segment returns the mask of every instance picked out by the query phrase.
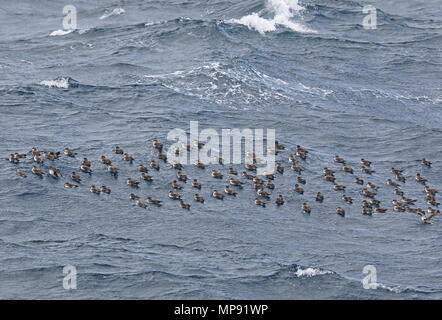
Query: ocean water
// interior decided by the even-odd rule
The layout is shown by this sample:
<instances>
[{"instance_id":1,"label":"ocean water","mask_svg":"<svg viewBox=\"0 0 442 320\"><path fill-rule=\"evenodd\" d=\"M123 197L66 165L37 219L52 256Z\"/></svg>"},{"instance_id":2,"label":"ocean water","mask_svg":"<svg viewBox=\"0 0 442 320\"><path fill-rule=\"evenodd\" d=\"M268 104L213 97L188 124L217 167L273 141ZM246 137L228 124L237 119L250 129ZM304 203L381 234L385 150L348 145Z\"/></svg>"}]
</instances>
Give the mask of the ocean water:
<instances>
[{"instance_id":1,"label":"ocean water","mask_svg":"<svg viewBox=\"0 0 442 320\"><path fill-rule=\"evenodd\" d=\"M30 174L31 159L14 165L3 159L0 163L0 299L442 299L442 218L436 216L432 225L423 225L416 214L394 212L390 201L397 198L385 184L391 167L404 168L408 181L403 187L406 196L418 199L417 206L427 209L422 186L413 181L414 174L420 171L434 188L442 188L442 58L442 13L440 0L379 1L317 0L219 0L37 1L0 1L0 147L2 159L14 152L27 152L34 146L42 150L60 151L67 146L93 161L94 175L83 175L83 183L75 190L62 188L71 170L78 170L79 159L62 157L53 164L62 170L63 179L37 178ZM198 120L201 128L276 128L276 138L291 149L276 157L288 167L283 176L277 175L275 192L286 196L286 204L278 208L272 203L263 209L252 204L256 194L247 185L235 199L210 200L210 191L226 184L210 177L209 168L226 172L226 166L212 165L204 171L188 165L183 172L202 181L206 204L192 202L193 190L187 185L182 194L192 206L188 212L166 197L175 172L163 164L160 172L153 172L154 183L142 185L135 193L165 200L161 208L138 209L127 197L132 190L125 183L125 177L137 177L136 164L155 158L150 141L156 138L165 141L168 132L175 128L189 129L189 122ZM389 211L368 217L361 214L361 197L351 175L337 171L337 182L346 184L356 203L347 206L321 177L323 167L340 168L331 161L335 153L345 157L361 178L381 186L377 197ZM293 193L296 174L289 169L287 159L298 143L311 151L302 176L308 180L303 196ZM72 4L77 8L77 29L71 32L63 31L63 5ZM364 289L361 281L365 265L376 266L378 289ZM77 268L77 290L63 289L63 266L72 265ZM365 4L377 7L377 29L367 30L363 26ZM116 180L108 175L97 159L107 154L122 172ZM136 158L135 165L125 163L111 151L117 143ZM376 172L371 177L360 172L359 158L371 159ZM113 194L93 196L87 188L92 184L109 185ZM311 215L303 214L299 208L304 201L313 206ZM423 168L418 162L423 156L433 161L433 168ZM327 196L323 204L315 203L314 196L319 190ZM29 173L25 180L14 173L17 166ZM338 205L347 210L345 219L334 213Z\"/></svg>"}]
</instances>

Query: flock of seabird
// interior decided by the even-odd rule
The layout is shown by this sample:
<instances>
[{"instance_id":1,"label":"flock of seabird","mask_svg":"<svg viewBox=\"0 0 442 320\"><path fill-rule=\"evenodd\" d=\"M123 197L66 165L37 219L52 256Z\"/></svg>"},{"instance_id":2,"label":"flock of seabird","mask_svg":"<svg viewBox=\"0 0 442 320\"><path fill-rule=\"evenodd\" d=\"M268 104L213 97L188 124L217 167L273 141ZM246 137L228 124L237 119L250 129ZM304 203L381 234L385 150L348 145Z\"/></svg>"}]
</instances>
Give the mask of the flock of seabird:
<instances>
[{"instance_id":1,"label":"flock of seabird","mask_svg":"<svg viewBox=\"0 0 442 320\"><path fill-rule=\"evenodd\" d=\"M250 185L256 193L254 204L265 208L272 197L272 192L275 188L275 176L284 174L285 168L283 162L276 162L275 174L267 174L260 177L255 175L259 161L254 152L247 152L249 160L244 166L245 170L239 173L236 169L229 167L227 173L226 185L223 190L212 190L211 195L214 199L222 200L226 197L236 197L246 185ZM403 169L391 168L392 177L386 180L385 187L390 189L399 198L392 201L393 210L397 212L410 212L418 215L423 223L431 224L434 217L441 215L440 210L436 209L440 204L436 198L438 190L430 187L426 178L417 172L414 179L422 187L427 205L427 210L415 207L416 199L406 197L401 187L407 182ZM57 160L62 156L62 152L40 151L34 146L28 154L18 153L10 154L8 161L19 166L22 160L28 156L32 156L34 163L30 170L32 174L40 177L47 175L54 179L59 179L63 177L59 169L54 166ZM348 165L345 159L337 155L333 159L334 163L340 165L343 172L354 176L354 183L360 186L360 194L365 198L362 202L362 215L370 215L385 212L389 209L381 207L381 201L376 199L377 191L381 187L356 176L354 168ZM184 167L179 161L168 165L177 170L176 179L170 182L171 190L167 193L170 199L178 201L179 207L188 210L192 207L190 203L186 203L180 191L189 179L191 187L197 191L194 195L194 202L204 203L205 199L199 192L204 186L198 179L191 179L183 172ZM156 150L157 160L151 160L148 167L140 163L137 167L139 174L138 180L133 178L126 178L126 184L136 190L140 184L140 180L154 182L153 176L149 175L149 170L161 171L160 160L167 164L167 154L163 152L163 143L156 139L151 143ZM309 156L309 151L298 145L294 154L289 155L287 164L297 175L292 192L303 195L307 179L302 177L305 161ZM332 189L342 193L342 202L352 204L355 199L345 194L346 186L336 183L336 171L324 166L322 173L323 179L330 184ZM134 201L136 207L145 208L149 205L161 206L163 201L149 197L143 199L135 193L130 193L129 198ZM100 166L105 167L109 174L118 177L119 170L115 163L104 155L99 158ZM70 182L65 182L64 187L72 189L77 188L81 185L82 177L76 170L69 174ZM84 157L78 167L82 174L92 175L96 168L92 169L92 162ZM122 160L133 164L134 158L117 145L112 152L120 156ZM370 176L375 172L370 161L361 158L361 170L365 175ZM189 152L192 147L201 149L205 143L195 141L193 146L186 144L174 150L177 155L183 152ZM91 185L89 189L91 193L98 194L104 193L111 194L111 189L106 186L99 186ZM274 148L269 148L268 151L277 154L288 150L285 146L276 141ZM210 170L210 176L214 179L224 179L225 174L217 170ZM63 150L63 156L77 158L77 153L68 147ZM278 194L273 201L278 206L283 206L285 202L283 194ZM312 207L305 201L300 208L306 214L312 213ZM323 203L325 195L318 191L313 200L319 203ZM23 168L16 167L16 172L20 177L27 178L27 174ZM432 163L423 157L420 165L431 168ZM346 213L345 209L339 206L336 210L336 214L344 217ZM198 161L193 164L202 170L206 169L207 165ZM217 157L217 163L222 165L224 160ZM45 167L44 161L49 161L52 165Z\"/></svg>"}]
</instances>

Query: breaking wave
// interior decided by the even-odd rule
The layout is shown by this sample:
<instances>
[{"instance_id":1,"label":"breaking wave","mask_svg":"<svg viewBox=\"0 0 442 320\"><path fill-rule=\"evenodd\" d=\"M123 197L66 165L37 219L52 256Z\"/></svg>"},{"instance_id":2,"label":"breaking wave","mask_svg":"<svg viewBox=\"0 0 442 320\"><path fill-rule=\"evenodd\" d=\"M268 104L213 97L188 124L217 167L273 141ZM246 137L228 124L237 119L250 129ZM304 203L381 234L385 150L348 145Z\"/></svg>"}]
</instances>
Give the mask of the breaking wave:
<instances>
[{"instance_id":1,"label":"breaking wave","mask_svg":"<svg viewBox=\"0 0 442 320\"><path fill-rule=\"evenodd\" d=\"M255 12L238 19L231 19L226 22L230 23L234 23L243 25L248 27L249 29L257 31L262 34L276 31L278 26L282 26L290 29L293 31L303 33L316 33L316 31L307 27L298 21L294 21L294 16L300 17L301 12L306 9L298 4L298 0L268 0L265 11L259 12ZM273 18L266 18L267 15L273 15Z\"/></svg>"}]
</instances>

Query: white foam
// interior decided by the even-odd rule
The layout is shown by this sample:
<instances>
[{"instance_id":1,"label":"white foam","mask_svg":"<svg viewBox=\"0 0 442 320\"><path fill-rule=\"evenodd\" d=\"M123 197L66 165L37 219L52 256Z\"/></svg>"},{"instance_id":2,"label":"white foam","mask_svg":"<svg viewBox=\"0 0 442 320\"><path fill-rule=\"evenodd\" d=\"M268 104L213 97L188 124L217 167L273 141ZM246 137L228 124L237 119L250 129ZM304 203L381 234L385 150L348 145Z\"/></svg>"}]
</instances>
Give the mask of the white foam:
<instances>
[{"instance_id":1,"label":"white foam","mask_svg":"<svg viewBox=\"0 0 442 320\"><path fill-rule=\"evenodd\" d=\"M297 277L311 277L319 275L333 274L332 273L331 271L323 270L315 268L308 267L308 268L303 269L300 267L298 267L296 272L295 273Z\"/></svg>"},{"instance_id":2,"label":"white foam","mask_svg":"<svg viewBox=\"0 0 442 320\"><path fill-rule=\"evenodd\" d=\"M69 82L67 78L59 78L61 79L49 80L45 80L40 82L40 85L46 86L51 88L53 87L67 89L69 88Z\"/></svg>"},{"instance_id":3,"label":"white foam","mask_svg":"<svg viewBox=\"0 0 442 320\"><path fill-rule=\"evenodd\" d=\"M73 32L75 30L73 29L66 30L60 29L58 30L54 30L56 31L51 32L50 36L61 36L69 34Z\"/></svg>"},{"instance_id":4,"label":"white foam","mask_svg":"<svg viewBox=\"0 0 442 320\"><path fill-rule=\"evenodd\" d=\"M100 18L100 20L106 19L107 18L113 16L119 15L125 13L125 10L122 8L116 8L111 11L112 12L104 13Z\"/></svg>"},{"instance_id":5,"label":"white foam","mask_svg":"<svg viewBox=\"0 0 442 320\"><path fill-rule=\"evenodd\" d=\"M247 26L250 30L255 30L262 34L269 32L277 31L277 26L281 25L290 29L296 32L305 33L316 33L316 31L308 28L300 23L293 21L295 14L299 16L301 11L305 10L305 8L299 5L297 0L267 0L267 9L274 15L272 19L263 18L259 13L256 12L238 19L231 19L226 22L239 24Z\"/></svg>"}]
</instances>

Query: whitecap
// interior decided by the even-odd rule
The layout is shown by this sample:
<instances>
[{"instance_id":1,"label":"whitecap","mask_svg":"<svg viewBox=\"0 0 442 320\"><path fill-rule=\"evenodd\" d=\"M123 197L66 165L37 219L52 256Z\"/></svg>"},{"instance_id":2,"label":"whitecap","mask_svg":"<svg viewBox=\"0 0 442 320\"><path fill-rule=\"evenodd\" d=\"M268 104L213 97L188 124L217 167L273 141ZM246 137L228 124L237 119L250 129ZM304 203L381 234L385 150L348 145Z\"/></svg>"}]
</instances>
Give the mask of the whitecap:
<instances>
[{"instance_id":1,"label":"whitecap","mask_svg":"<svg viewBox=\"0 0 442 320\"><path fill-rule=\"evenodd\" d=\"M308 267L304 269L301 267L297 267L295 274L298 277L311 277L319 275L333 274L332 273L331 271L323 270L316 268Z\"/></svg>"},{"instance_id":2,"label":"whitecap","mask_svg":"<svg viewBox=\"0 0 442 320\"><path fill-rule=\"evenodd\" d=\"M53 87L58 88L68 89L69 87L69 82L68 78L58 78L60 79L50 80L45 80L40 82L39 84L51 88Z\"/></svg>"},{"instance_id":3,"label":"whitecap","mask_svg":"<svg viewBox=\"0 0 442 320\"><path fill-rule=\"evenodd\" d=\"M308 28L300 23L293 20L296 14L299 16L301 11L305 10L305 8L299 5L297 0L268 0L267 4L267 8L273 15L272 19L265 18L256 12L238 19L231 19L225 22L246 25L250 30L255 30L262 34L269 32L277 31L277 26L280 25L290 29L296 32L305 33L316 33L316 31Z\"/></svg>"},{"instance_id":4,"label":"whitecap","mask_svg":"<svg viewBox=\"0 0 442 320\"><path fill-rule=\"evenodd\" d=\"M66 30L62 29L58 29L60 30L56 30L52 32L51 32L50 36L61 36L69 34L73 32L75 30L73 29Z\"/></svg>"},{"instance_id":5,"label":"whitecap","mask_svg":"<svg viewBox=\"0 0 442 320\"><path fill-rule=\"evenodd\" d=\"M125 10L122 8L116 8L111 11L112 12L107 12L103 14L100 18L100 20L106 19L107 18L113 16L119 15L125 13Z\"/></svg>"}]
</instances>

